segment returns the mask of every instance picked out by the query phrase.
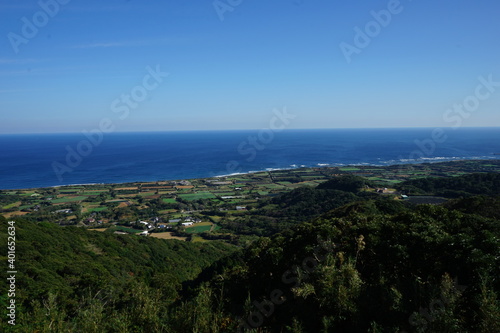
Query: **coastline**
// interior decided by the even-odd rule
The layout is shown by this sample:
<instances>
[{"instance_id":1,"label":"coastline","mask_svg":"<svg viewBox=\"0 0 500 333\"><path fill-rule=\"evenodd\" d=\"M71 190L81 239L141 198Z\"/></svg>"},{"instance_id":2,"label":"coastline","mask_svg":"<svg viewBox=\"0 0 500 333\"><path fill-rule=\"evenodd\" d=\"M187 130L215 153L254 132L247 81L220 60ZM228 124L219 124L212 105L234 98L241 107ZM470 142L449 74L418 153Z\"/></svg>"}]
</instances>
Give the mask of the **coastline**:
<instances>
[{"instance_id":1,"label":"coastline","mask_svg":"<svg viewBox=\"0 0 500 333\"><path fill-rule=\"evenodd\" d=\"M168 180L205 178L274 170L287 170L302 167L339 167L365 165L382 166L425 163L470 159L500 159L500 142L500 128L488 130L482 129L460 129L450 133L447 141L438 145L430 139L428 129L358 130L297 130L283 131L268 139L260 140L257 131L142 133L129 134L115 133L87 153L78 150L85 138L80 134L65 135L23 136L3 140L0 150L0 189L17 189L40 188L80 184L111 184Z\"/></svg>"},{"instance_id":2,"label":"coastline","mask_svg":"<svg viewBox=\"0 0 500 333\"><path fill-rule=\"evenodd\" d=\"M319 163L315 166L308 166L302 165L289 168L266 168L262 170L254 170L246 172L239 172L230 174L226 174L207 177L175 179L159 179L150 181L146 180L143 181L139 180L128 182L106 182L84 183L66 184L41 187L13 188L0 189L0 193L8 191L25 191L34 190L55 188L55 189L68 187L89 186L121 186L129 184L151 184L164 182L198 181L217 178L217 179L226 178L230 178L240 176L252 176L260 173L279 172L289 172L312 169L316 170L327 169L338 169L343 172L342 168L350 169L355 168L387 168L392 169L396 167L401 170L431 164L435 165L440 164L461 163L465 162L492 163L498 164L500 172L500 154L496 154L489 159L472 158L468 159L461 158L446 160L442 160L450 158L440 157L430 158L426 161L419 161L421 162L412 161L390 164L380 163L382 164L358 163L349 164L337 163L333 164Z\"/></svg>"}]
</instances>

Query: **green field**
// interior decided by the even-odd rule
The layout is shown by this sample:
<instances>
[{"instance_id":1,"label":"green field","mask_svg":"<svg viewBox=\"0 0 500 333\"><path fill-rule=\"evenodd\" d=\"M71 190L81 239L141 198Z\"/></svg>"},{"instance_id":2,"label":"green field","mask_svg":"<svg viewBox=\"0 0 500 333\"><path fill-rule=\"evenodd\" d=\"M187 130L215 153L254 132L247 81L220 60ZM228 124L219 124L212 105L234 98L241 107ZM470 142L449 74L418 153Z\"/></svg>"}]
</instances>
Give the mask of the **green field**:
<instances>
[{"instance_id":1,"label":"green field","mask_svg":"<svg viewBox=\"0 0 500 333\"><path fill-rule=\"evenodd\" d=\"M89 212L98 212L103 211L107 209L107 207L97 207L93 208L89 208L88 211Z\"/></svg>"},{"instance_id":2,"label":"green field","mask_svg":"<svg viewBox=\"0 0 500 333\"><path fill-rule=\"evenodd\" d=\"M201 222L203 223L199 223L191 227L186 228L185 231L188 233L199 233L206 232L210 231L212 227L212 223L208 222Z\"/></svg>"},{"instance_id":3,"label":"green field","mask_svg":"<svg viewBox=\"0 0 500 333\"><path fill-rule=\"evenodd\" d=\"M2 209L8 209L13 208L20 205L22 203L20 202L16 202L12 203L8 205L2 207Z\"/></svg>"},{"instance_id":4,"label":"green field","mask_svg":"<svg viewBox=\"0 0 500 333\"><path fill-rule=\"evenodd\" d=\"M211 199L216 198L216 196L210 192L197 192L199 193L187 194L180 194L179 197L185 200L192 201L202 199Z\"/></svg>"},{"instance_id":5,"label":"green field","mask_svg":"<svg viewBox=\"0 0 500 333\"><path fill-rule=\"evenodd\" d=\"M161 200L165 203L172 204L176 203L176 199L174 198L164 198Z\"/></svg>"},{"instance_id":6,"label":"green field","mask_svg":"<svg viewBox=\"0 0 500 333\"><path fill-rule=\"evenodd\" d=\"M208 242L208 241L199 236L191 236L191 242L196 243L201 243Z\"/></svg>"},{"instance_id":7,"label":"green field","mask_svg":"<svg viewBox=\"0 0 500 333\"><path fill-rule=\"evenodd\" d=\"M121 226L115 226L114 225L113 230L126 232L129 233L139 233L143 232L141 230L137 230L132 228L129 228Z\"/></svg>"},{"instance_id":8,"label":"green field","mask_svg":"<svg viewBox=\"0 0 500 333\"><path fill-rule=\"evenodd\" d=\"M344 171L360 171L361 169L354 167L342 167L340 168L339 169L339 170Z\"/></svg>"},{"instance_id":9,"label":"green field","mask_svg":"<svg viewBox=\"0 0 500 333\"><path fill-rule=\"evenodd\" d=\"M170 214L178 211L175 209L168 209L166 210L160 210L159 213L162 214Z\"/></svg>"},{"instance_id":10,"label":"green field","mask_svg":"<svg viewBox=\"0 0 500 333\"><path fill-rule=\"evenodd\" d=\"M223 217L217 216L209 216L210 220L212 220L214 222L219 222L222 218Z\"/></svg>"},{"instance_id":11,"label":"green field","mask_svg":"<svg viewBox=\"0 0 500 333\"><path fill-rule=\"evenodd\" d=\"M64 194L71 194L76 193L81 191L79 190L59 190L59 193Z\"/></svg>"},{"instance_id":12,"label":"green field","mask_svg":"<svg viewBox=\"0 0 500 333\"><path fill-rule=\"evenodd\" d=\"M284 186L276 184L264 184L259 186L264 187L270 189L283 189L284 187Z\"/></svg>"},{"instance_id":13,"label":"green field","mask_svg":"<svg viewBox=\"0 0 500 333\"><path fill-rule=\"evenodd\" d=\"M141 192L137 194L142 197L154 195L156 194L155 191L150 191L146 192Z\"/></svg>"},{"instance_id":14,"label":"green field","mask_svg":"<svg viewBox=\"0 0 500 333\"><path fill-rule=\"evenodd\" d=\"M214 193L218 196L238 196L242 194L236 194L233 192L222 192L224 193L216 192L218 193Z\"/></svg>"},{"instance_id":15,"label":"green field","mask_svg":"<svg viewBox=\"0 0 500 333\"><path fill-rule=\"evenodd\" d=\"M82 201L88 198L87 196L78 196L76 197L66 197L55 199L54 199L50 202L55 203L60 203L75 202Z\"/></svg>"},{"instance_id":16,"label":"green field","mask_svg":"<svg viewBox=\"0 0 500 333\"><path fill-rule=\"evenodd\" d=\"M196 227L191 227L186 229L185 231L188 233L200 233L210 231L211 227L212 226L194 226Z\"/></svg>"}]
</instances>

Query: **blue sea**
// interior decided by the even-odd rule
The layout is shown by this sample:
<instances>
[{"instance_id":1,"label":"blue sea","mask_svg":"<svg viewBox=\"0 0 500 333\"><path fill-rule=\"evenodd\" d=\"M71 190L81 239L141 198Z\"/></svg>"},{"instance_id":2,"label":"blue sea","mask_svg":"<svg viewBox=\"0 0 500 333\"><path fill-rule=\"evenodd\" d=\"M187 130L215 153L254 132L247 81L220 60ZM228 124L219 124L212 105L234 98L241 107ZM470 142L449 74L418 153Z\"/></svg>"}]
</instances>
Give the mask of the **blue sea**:
<instances>
[{"instance_id":1,"label":"blue sea","mask_svg":"<svg viewBox=\"0 0 500 333\"><path fill-rule=\"evenodd\" d=\"M200 178L257 171L306 167L354 165L385 165L448 161L468 159L500 159L500 128L461 128L455 129L408 128L404 129L342 129L273 131L269 130L158 132L140 133L109 133L87 136L83 134L32 134L0 135L0 189L16 189L79 184L112 183Z\"/></svg>"}]
</instances>

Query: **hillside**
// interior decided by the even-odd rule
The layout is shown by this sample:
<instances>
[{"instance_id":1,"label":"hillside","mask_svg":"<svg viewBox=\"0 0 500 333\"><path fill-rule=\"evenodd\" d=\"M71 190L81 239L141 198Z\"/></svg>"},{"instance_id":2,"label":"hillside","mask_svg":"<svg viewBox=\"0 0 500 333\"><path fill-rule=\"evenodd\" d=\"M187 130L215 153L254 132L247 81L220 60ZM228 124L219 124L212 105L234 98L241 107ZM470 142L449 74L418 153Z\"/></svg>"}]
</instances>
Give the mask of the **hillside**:
<instances>
[{"instance_id":1,"label":"hillside","mask_svg":"<svg viewBox=\"0 0 500 333\"><path fill-rule=\"evenodd\" d=\"M126 327L159 328L158 320L167 306L178 298L183 282L193 279L206 267L234 250L232 246L218 242L212 242L208 244L167 241L146 237L122 235L87 230L75 227L63 227L50 223L33 223L18 219L15 224L16 228L16 268L18 272L16 280L16 299L19 315L17 328L30 333L38 329L46 329L51 322L55 325L59 325L62 330L100 325L104 331L112 331L114 327ZM2 295L2 323L5 330L5 309L6 295ZM7 248L6 237L2 237L0 245L3 249ZM6 280L2 279L1 289L6 291ZM1 216L1 224L6 225L6 220ZM7 257L2 255L1 260L6 263ZM46 315L48 309L50 314Z\"/></svg>"},{"instance_id":2,"label":"hillside","mask_svg":"<svg viewBox=\"0 0 500 333\"><path fill-rule=\"evenodd\" d=\"M216 297L212 300L214 316L233 318L231 332L239 327L258 328L260 332L301 332L498 332L500 328L500 306L498 299L500 288L500 221L481 216L481 210L465 213L442 207L425 205L388 215L377 209L376 201L355 204L356 208L343 215L344 209L327 214L309 223L305 223L292 230L271 238L263 238L248 249L239 263L222 264L212 268L210 286L212 295L226 295L221 303ZM185 327L180 331L187 332L189 328ZM209 327L201 329L209 333Z\"/></svg>"},{"instance_id":3,"label":"hillside","mask_svg":"<svg viewBox=\"0 0 500 333\"><path fill-rule=\"evenodd\" d=\"M207 333L244 331L265 333L284 332L305 333L328 332L500 332L500 198L497 185L498 174L489 172L448 177L430 177L405 181L394 185L400 190L426 196L450 194L443 204L418 205L404 199L398 191L379 192L375 187L385 185L359 176L337 175L316 184L284 189L257 201L251 209L231 212L211 207L207 214L223 228L212 234L204 234L205 242L166 240L129 234L115 235L116 225L101 233L84 227L68 226L22 218L16 218L17 325L14 329L6 323L5 310L1 321L3 332L194 332ZM6 309L8 299L5 292L0 299L2 308ZM2 237L0 246L7 249L6 238ZM225 239L225 243L205 239ZM6 286L6 279L2 279L2 291ZM1 218L2 226L8 221Z\"/></svg>"}]
</instances>

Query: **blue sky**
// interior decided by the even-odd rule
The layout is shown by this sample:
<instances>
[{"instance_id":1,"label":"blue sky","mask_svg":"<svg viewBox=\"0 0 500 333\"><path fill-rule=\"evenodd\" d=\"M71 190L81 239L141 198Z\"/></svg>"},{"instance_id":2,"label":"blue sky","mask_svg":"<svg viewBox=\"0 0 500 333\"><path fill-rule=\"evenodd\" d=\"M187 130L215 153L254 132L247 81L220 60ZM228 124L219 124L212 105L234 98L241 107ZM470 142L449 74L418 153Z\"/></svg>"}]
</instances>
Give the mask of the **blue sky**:
<instances>
[{"instance_id":1,"label":"blue sky","mask_svg":"<svg viewBox=\"0 0 500 333\"><path fill-rule=\"evenodd\" d=\"M266 128L273 117L273 109L284 109L295 116L289 128L500 126L500 3L496 0L412 0L391 1L331 0L258 0L124 1L68 0L14 1L0 0L0 133L78 132L98 128L101 119L111 119L116 131L247 129ZM115 108L125 105L121 97L136 91L137 101L124 118ZM169 74L156 81L146 75L157 69ZM356 44L356 34L360 29L370 41ZM467 103L470 111L460 113L452 106ZM345 57L345 44L356 48L356 52ZM372 13L390 13L377 23ZM37 28L35 33L24 27L27 22ZM39 3L50 4L45 12ZM145 78L151 89L144 90ZM479 88L481 99L475 97Z\"/></svg>"}]
</instances>

